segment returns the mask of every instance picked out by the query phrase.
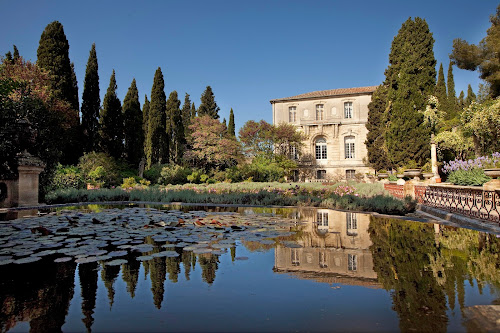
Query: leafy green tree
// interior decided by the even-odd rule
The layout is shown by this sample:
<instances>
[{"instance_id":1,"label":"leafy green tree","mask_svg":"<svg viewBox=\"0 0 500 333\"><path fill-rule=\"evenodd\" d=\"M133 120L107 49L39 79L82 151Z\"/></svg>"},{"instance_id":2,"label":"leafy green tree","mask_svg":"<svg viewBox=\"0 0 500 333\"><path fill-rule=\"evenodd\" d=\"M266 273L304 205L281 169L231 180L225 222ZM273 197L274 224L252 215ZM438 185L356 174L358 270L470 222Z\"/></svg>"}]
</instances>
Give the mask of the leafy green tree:
<instances>
[{"instance_id":1,"label":"leafy green tree","mask_svg":"<svg viewBox=\"0 0 500 333\"><path fill-rule=\"evenodd\" d=\"M453 50L449 57L459 68L472 71L479 70L480 74L480 78L484 80L490 84L490 94L492 98L500 96L500 59L497 54L500 54L500 5L498 5L495 15L490 16L491 27L486 31L486 37L482 39L478 45L470 44L464 40L459 38L453 41Z\"/></svg>"},{"instance_id":2,"label":"leafy green tree","mask_svg":"<svg viewBox=\"0 0 500 333\"><path fill-rule=\"evenodd\" d=\"M181 164L186 142L182 116L180 107L181 103L178 99L178 95L176 91L172 91L166 103L167 123L167 135L170 142L170 157L172 161L176 164Z\"/></svg>"},{"instance_id":3,"label":"leafy green tree","mask_svg":"<svg viewBox=\"0 0 500 333\"><path fill-rule=\"evenodd\" d=\"M123 151L123 119L121 103L116 94L117 86L115 76L115 71L113 70L110 81L103 103L100 115L100 145L102 150L106 153L115 158L121 158Z\"/></svg>"},{"instance_id":4,"label":"leafy green tree","mask_svg":"<svg viewBox=\"0 0 500 333\"><path fill-rule=\"evenodd\" d=\"M209 116L205 115L194 118L190 126L191 134L188 142L191 149L185 152L185 160L189 162L192 166L200 168L206 171L216 169L223 170L228 167L236 165L240 155L240 145L235 139L226 137L222 135L224 129L223 124Z\"/></svg>"},{"instance_id":5,"label":"leafy green tree","mask_svg":"<svg viewBox=\"0 0 500 333\"><path fill-rule=\"evenodd\" d=\"M65 132L65 136L62 159L64 163L74 163L81 154L81 142L79 142L79 113L78 90L75 91L76 85L74 72L72 69L69 57L69 44L65 35L62 23L55 21L47 25L41 36L37 52L37 66L48 71L50 76L51 90L55 97L61 100L68 102L73 110L71 117L71 124Z\"/></svg>"},{"instance_id":6,"label":"leafy green tree","mask_svg":"<svg viewBox=\"0 0 500 333\"><path fill-rule=\"evenodd\" d=\"M185 133L185 137L189 136L189 126L191 123L191 103L190 96L187 92L185 95L184 103L181 110L182 120Z\"/></svg>"},{"instance_id":7,"label":"leafy green tree","mask_svg":"<svg viewBox=\"0 0 500 333\"><path fill-rule=\"evenodd\" d=\"M239 132L239 139L243 146L243 150L247 156L252 157L262 154L268 156L272 156L274 148L274 129L272 125L263 120L257 122L250 120L245 123Z\"/></svg>"},{"instance_id":8,"label":"leafy green tree","mask_svg":"<svg viewBox=\"0 0 500 333\"><path fill-rule=\"evenodd\" d=\"M84 150L86 152L96 151L98 149L99 141L99 124L100 98L99 81L97 55L96 54L95 43L93 43L90 52L87 64L83 90L81 111L82 117L82 126Z\"/></svg>"},{"instance_id":9,"label":"leafy green tree","mask_svg":"<svg viewBox=\"0 0 500 333\"><path fill-rule=\"evenodd\" d=\"M459 110L461 111L465 106L465 95L463 91L461 91L457 101Z\"/></svg>"},{"instance_id":10,"label":"leafy green tree","mask_svg":"<svg viewBox=\"0 0 500 333\"><path fill-rule=\"evenodd\" d=\"M236 136L235 132L235 128L234 113L232 107L230 110L230 114L228 126L227 130L228 134L234 137Z\"/></svg>"},{"instance_id":11,"label":"leafy green tree","mask_svg":"<svg viewBox=\"0 0 500 333\"><path fill-rule=\"evenodd\" d=\"M167 136L166 127L166 96L164 90L164 78L160 67L159 66L155 73L153 85L151 93L151 101L149 107L149 116L148 129L146 143L146 150L147 170L154 164L158 164L167 163L169 160L169 155L170 143Z\"/></svg>"},{"instance_id":12,"label":"leafy green tree","mask_svg":"<svg viewBox=\"0 0 500 333\"><path fill-rule=\"evenodd\" d=\"M386 141L389 159L396 166L404 166L412 160L416 161L418 165L424 165L430 154L429 144L430 138L429 128L423 124L423 115L419 111L425 109L428 96L435 90L436 81L435 60L433 50L434 39L426 21L417 17L414 21L410 18L404 23L393 41L390 58L390 70L385 72L392 75L386 79L390 82L388 95L392 103L388 115L389 125L386 135ZM395 68L391 68L393 63Z\"/></svg>"},{"instance_id":13,"label":"leafy green tree","mask_svg":"<svg viewBox=\"0 0 500 333\"><path fill-rule=\"evenodd\" d=\"M18 49L16 45L13 45L13 60L16 61L19 59L20 55Z\"/></svg>"},{"instance_id":14,"label":"leafy green tree","mask_svg":"<svg viewBox=\"0 0 500 333\"><path fill-rule=\"evenodd\" d=\"M145 95L145 100L143 106L142 114L143 118L143 131L144 135L143 146L143 155L146 156L146 144L148 136L149 120L149 108L150 104L147 95Z\"/></svg>"},{"instance_id":15,"label":"leafy green tree","mask_svg":"<svg viewBox=\"0 0 500 333\"><path fill-rule=\"evenodd\" d=\"M134 167L138 167L143 154L144 133L143 132L143 115L140 107L139 96L135 78L134 78L128 90L124 100L122 110L123 110L124 126L124 154L127 161Z\"/></svg>"},{"instance_id":16,"label":"leafy green tree","mask_svg":"<svg viewBox=\"0 0 500 333\"><path fill-rule=\"evenodd\" d=\"M476 156L486 155L495 152L500 151L500 99L493 100L489 100L481 104L473 102L469 106L465 108L461 116L462 126L466 135L472 137L474 144Z\"/></svg>"},{"instance_id":17,"label":"leafy green tree","mask_svg":"<svg viewBox=\"0 0 500 333\"><path fill-rule=\"evenodd\" d=\"M220 109L215 101L214 95L211 87L207 86L205 91L204 92L201 97L201 103L198 109L198 116L202 116L207 115L215 119L219 119L219 115L218 113Z\"/></svg>"},{"instance_id":18,"label":"leafy green tree","mask_svg":"<svg viewBox=\"0 0 500 333\"><path fill-rule=\"evenodd\" d=\"M384 85L380 85L374 93L373 93L371 101L368 105L368 120L365 126L368 131L365 143L367 147L368 159L370 166L376 170L388 169L391 168L391 163L388 157L386 144L385 141L385 133L387 129L386 124L386 111L389 103L387 94L388 90Z\"/></svg>"}]
</instances>

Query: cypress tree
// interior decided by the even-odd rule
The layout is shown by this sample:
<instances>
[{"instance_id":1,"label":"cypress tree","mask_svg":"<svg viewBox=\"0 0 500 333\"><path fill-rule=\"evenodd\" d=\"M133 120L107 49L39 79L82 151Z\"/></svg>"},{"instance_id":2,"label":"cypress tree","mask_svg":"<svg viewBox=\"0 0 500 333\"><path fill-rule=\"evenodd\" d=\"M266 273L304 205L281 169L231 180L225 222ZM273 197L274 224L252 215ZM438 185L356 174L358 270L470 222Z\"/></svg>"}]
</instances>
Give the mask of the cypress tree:
<instances>
[{"instance_id":1,"label":"cypress tree","mask_svg":"<svg viewBox=\"0 0 500 333\"><path fill-rule=\"evenodd\" d=\"M428 97L434 92L436 83L436 72L435 68L436 62L433 51L434 40L425 20L417 17L413 21L410 17L402 26L392 44L391 53L394 57L397 71L392 68L385 73L391 72L389 92L389 98L392 102L388 115L389 125L386 135L386 141L389 158L394 166L403 166L413 160L420 165L424 165L430 154L430 129L423 124L423 115L420 111L425 109Z\"/></svg>"},{"instance_id":2,"label":"cypress tree","mask_svg":"<svg viewBox=\"0 0 500 333\"><path fill-rule=\"evenodd\" d=\"M233 110L231 107L230 112L229 122L228 124L227 131L230 136L235 137L235 129L234 114Z\"/></svg>"},{"instance_id":3,"label":"cypress tree","mask_svg":"<svg viewBox=\"0 0 500 333\"><path fill-rule=\"evenodd\" d=\"M387 148L385 143L386 121L386 110L389 102L388 99L388 88L381 84L375 91L372 96L371 102L368 105L368 120L365 126L368 131L365 143L367 147L368 161L371 167L378 171L384 169L389 169L391 164L387 155Z\"/></svg>"},{"instance_id":4,"label":"cypress tree","mask_svg":"<svg viewBox=\"0 0 500 333\"><path fill-rule=\"evenodd\" d=\"M458 99L459 110L462 111L465 106L465 96L463 91L461 91Z\"/></svg>"},{"instance_id":5,"label":"cypress tree","mask_svg":"<svg viewBox=\"0 0 500 333\"><path fill-rule=\"evenodd\" d=\"M227 123L226 118L223 118L222 124L223 124L226 129L227 129Z\"/></svg>"},{"instance_id":6,"label":"cypress tree","mask_svg":"<svg viewBox=\"0 0 500 333\"><path fill-rule=\"evenodd\" d=\"M447 89L448 93L446 107L446 114L445 119L448 120L456 118L458 115L459 110L458 109L458 102L456 96L454 80L453 73L453 65L451 61L449 64L447 76Z\"/></svg>"},{"instance_id":7,"label":"cypress tree","mask_svg":"<svg viewBox=\"0 0 500 333\"><path fill-rule=\"evenodd\" d=\"M474 101L476 101L476 96L473 91L471 86L470 84L468 85L467 96L465 100L465 107L467 107Z\"/></svg>"},{"instance_id":8,"label":"cypress tree","mask_svg":"<svg viewBox=\"0 0 500 333\"><path fill-rule=\"evenodd\" d=\"M91 47L87 64L83 90L81 111L82 117L82 130L84 139L85 151L88 152L94 151L98 149L99 139L99 124L100 96L99 83L98 66L95 43Z\"/></svg>"},{"instance_id":9,"label":"cypress tree","mask_svg":"<svg viewBox=\"0 0 500 333\"><path fill-rule=\"evenodd\" d=\"M208 115L209 116L214 119L219 119L219 115L218 113L220 109L215 101L213 92L211 87L207 86L205 91L204 92L201 97L201 103L198 109L198 116Z\"/></svg>"},{"instance_id":10,"label":"cypress tree","mask_svg":"<svg viewBox=\"0 0 500 333\"><path fill-rule=\"evenodd\" d=\"M12 60L15 62L19 59L20 55L18 50L16 46L17 45L13 45L13 53Z\"/></svg>"},{"instance_id":11,"label":"cypress tree","mask_svg":"<svg viewBox=\"0 0 500 333\"><path fill-rule=\"evenodd\" d=\"M185 137L185 133L181 111L180 107L181 103L178 99L178 95L176 91L170 92L170 94L168 99L166 103L167 123L167 133L170 143L170 156L172 161L176 164L181 164L182 158L184 152L184 148L186 143Z\"/></svg>"},{"instance_id":12,"label":"cypress tree","mask_svg":"<svg viewBox=\"0 0 500 333\"><path fill-rule=\"evenodd\" d=\"M155 73L153 85L151 93L151 101L149 107L149 121L146 145L146 152L147 168L149 169L153 164L162 163L168 163L169 159L169 143L166 131L166 96L164 90L164 81L162 72L159 66Z\"/></svg>"},{"instance_id":13,"label":"cypress tree","mask_svg":"<svg viewBox=\"0 0 500 333\"><path fill-rule=\"evenodd\" d=\"M149 108L150 104L147 95L145 95L145 101L143 105L142 115L143 123L142 121L143 129L143 136L144 134L143 143L143 156L146 156L146 144L148 135L149 121Z\"/></svg>"},{"instance_id":14,"label":"cypress tree","mask_svg":"<svg viewBox=\"0 0 500 333\"><path fill-rule=\"evenodd\" d=\"M55 97L61 100L68 102L73 111L68 117L67 121L71 124L70 128L65 131L63 141L66 145L62 148L63 154L61 163L68 164L76 163L81 151L81 145L79 131L79 107L76 77L72 69L69 57L69 44L65 35L62 24L56 20L46 26L40 38L39 45L37 51L37 65L49 72L51 89Z\"/></svg>"},{"instance_id":15,"label":"cypress tree","mask_svg":"<svg viewBox=\"0 0 500 333\"><path fill-rule=\"evenodd\" d=\"M191 120L197 116L197 112L194 102L193 102L191 106Z\"/></svg>"},{"instance_id":16,"label":"cypress tree","mask_svg":"<svg viewBox=\"0 0 500 333\"><path fill-rule=\"evenodd\" d=\"M443 105L446 103L447 97L446 85L444 76L444 72L442 63L441 62L438 73L438 77L435 91L435 95L438 99L441 105Z\"/></svg>"},{"instance_id":17,"label":"cypress tree","mask_svg":"<svg viewBox=\"0 0 500 333\"><path fill-rule=\"evenodd\" d=\"M11 51L8 51L5 55L6 60L11 63L13 62L13 57Z\"/></svg>"},{"instance_id":18,"label":"cypress tree","mask_svg":"<svg viewBox=\"0 0 500 333\"><path fill-rule=\"evenodd\" d=\"M185 132L185 136L186 138L189 134L189 126L191 123L191 105L190 96L187 92L185 95L184 103L182 107L181 112L184 130Z\"/></svg>"},{"instance_id":19,"label":"cypress tree","mask_svg":"<svg viewBox=\"0 0 500 333\"><path fill-rule=\"evenodd\" d=\"M37 63L39 67L48 71L51 79L51 87L56 97L68 102L75 111L78 117L78 92L75 92L74 80L72 79L72 75L71 65L69 57L69 44L65 35L62 23L55 21L47 25L41 36L37 53Z\"/></svg>"},{"instance_id":20,"label":"cypress tree","mask_svg":"<svg viewBox=\"0 0 500 333\"><path fill-rule=\"evenodd\" d=\"M121 103L116 94L117 86L115 76L115 71L113 70L108 88L105 97L104 95L103 107L100 114L100 135L101 149L110 156L117 158L121 158L123 150L123 118L122 114Z\"/></svg>"},{"instance_id":21,"label":"cypress tree","mask_svg":"<svg viewBox=\"0 0 500 333\"><path fill-rule=\"evenodd\" d=\"M123 112L124 126L124 155L128 162L135 167L137 168L143 155L144 132L143 134L143 115L140 107L139 96L135 78L134 78L130 86L124 99L122 108Z\"/></svg>"}]
</instances>

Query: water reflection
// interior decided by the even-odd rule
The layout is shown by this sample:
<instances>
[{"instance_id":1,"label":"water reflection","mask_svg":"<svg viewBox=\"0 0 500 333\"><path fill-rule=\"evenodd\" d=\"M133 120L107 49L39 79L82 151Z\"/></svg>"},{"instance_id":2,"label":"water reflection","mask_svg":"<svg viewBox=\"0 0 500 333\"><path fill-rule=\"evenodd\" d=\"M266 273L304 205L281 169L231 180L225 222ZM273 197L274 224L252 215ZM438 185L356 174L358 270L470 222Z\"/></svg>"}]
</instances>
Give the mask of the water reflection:
<instances>
[{"instance_id":1,"label":"water reflection","mask_svg":"<svg viewBox=\"0 0 500 333\"><path fill-rule=\"evenodd\" d=\"M243 239L237 244L257 257L260 251L274 250L274 272L281 276L285 275L335 285L347 285L357 289L343 291L362 294L366 287L389 293L393 307L383 311L396 313L399 319L399 331L427 331L444 332L466 319L465 310L470 305L471 285L479 294L492 293L498 297L500 290L499 258L500 240L494 235L459 228L375 217L369 215L321 209L277 210L245 208L238 211L245 214L281 215L296 221L288 227L294 234L270 239ZM74 277L78 273L81 302L78 306L81 320L87 331L91 332L97 317L96 313L99 279L103 282L111 316L120 278L123 282L130 300L136 297L141 269L150 283L149 299L156 309L165 311L167 285L186 283L212 285L218 278L219 270L231 279L231 272L222 270L220 255L211 253L197 253L172 246L170 241L156 241L149 236L144 243L154 245L153 250L142 255L153 255L169 249L177 254L166 257L157 257L144 261L137 261L132 253L126 256L127 262L121 265L111 265L104 261L80 264L70 263L54 263L51 257L29 264L0 266L0 327L2 332L10 330L19 322L29 322L31 332L62 331L74 292ZM242 262L235 261L237 248L229 247L226 258L237 265ZM360 302L352 298L353 307ZM72 325L71 330L79 329Z\"/></svg>"}]
</instances>

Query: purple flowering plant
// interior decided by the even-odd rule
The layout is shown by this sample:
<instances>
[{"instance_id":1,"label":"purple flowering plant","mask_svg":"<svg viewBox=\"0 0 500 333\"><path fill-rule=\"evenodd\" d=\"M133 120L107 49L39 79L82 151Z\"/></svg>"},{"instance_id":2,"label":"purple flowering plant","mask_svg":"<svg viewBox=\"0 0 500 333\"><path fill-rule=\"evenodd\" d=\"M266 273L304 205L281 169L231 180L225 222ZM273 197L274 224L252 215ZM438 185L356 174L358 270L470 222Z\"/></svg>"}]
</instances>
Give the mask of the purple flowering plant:
<instances>
[{"instance_id":1,"label":"purple flowering plant","mask_svg":"<svg viewBox=\"0 0 500 333\"><path fill-rule=\"evenodd\" d=\"M443 166L443 172L447 174L451 173L451 172L460 170L464 171L468 171L476 169L500 168L500 152L496 152L488 156L481 156L474 159L464 160L456 159L452 161L445 162Z\"/></svg>"}]
</instances>

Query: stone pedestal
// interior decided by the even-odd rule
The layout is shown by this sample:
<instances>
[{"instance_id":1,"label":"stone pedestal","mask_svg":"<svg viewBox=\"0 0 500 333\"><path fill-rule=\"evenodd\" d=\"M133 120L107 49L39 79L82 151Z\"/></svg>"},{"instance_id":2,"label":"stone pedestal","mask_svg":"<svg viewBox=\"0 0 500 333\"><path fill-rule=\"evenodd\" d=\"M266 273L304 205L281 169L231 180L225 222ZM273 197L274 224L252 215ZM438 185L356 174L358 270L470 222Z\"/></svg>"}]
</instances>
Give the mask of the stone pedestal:
<instances>
[{"instance_id":1,"label":"stone pedestal","mask_svg":"<svg viewBox=\"0 0 500 333\"><path fill-rule=\"evenodd\" d=\"M484 184L483 185L483 190L488 191L493 191L495 190L500 191L500 179L494 179Z\"/></svg>"},{"instance_id":2,"label":"stone pedestal","mask_svg":"<svg viewBox=\"0 0 500 333\"><path fill-rule=\"evenodd\" d=\"M25 165L21 166L18 166L18 172L19 176L18 181L18 206L27 206L38 205L39 183L39 174L43 171L44 167L36 166Z\"/></svg>"}]
</instances>

